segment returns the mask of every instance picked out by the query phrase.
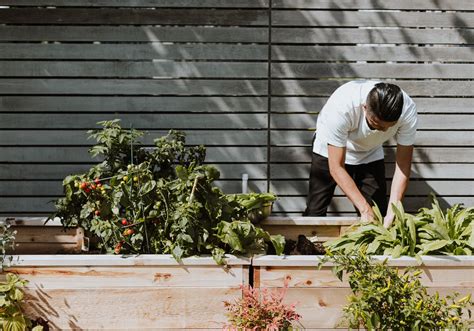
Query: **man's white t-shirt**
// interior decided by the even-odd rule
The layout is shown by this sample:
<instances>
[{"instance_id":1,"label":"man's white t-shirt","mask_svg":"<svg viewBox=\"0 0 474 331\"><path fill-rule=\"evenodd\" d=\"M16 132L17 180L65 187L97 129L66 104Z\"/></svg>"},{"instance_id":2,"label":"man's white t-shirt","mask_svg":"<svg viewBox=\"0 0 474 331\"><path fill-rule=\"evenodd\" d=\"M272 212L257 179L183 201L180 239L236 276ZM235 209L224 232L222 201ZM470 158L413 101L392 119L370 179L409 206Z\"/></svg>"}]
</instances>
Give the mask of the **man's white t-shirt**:
<instances>
[{"instance_id":1,"label":"man's white t-shirt","mask_svg":"<svg viewBox=\"0 0 474 331\"><path fill-rule=\"evenodd\" d=\"M318 116L317 121L316 137L313 147L313 152L328 158L328 144L339 147L346 147L346 164L363 164L383 159L384 155L382 144L394 136L399 145L414 145L417 125L417 117L416 106L412 99L403 91L404 101L402 113L396 124L384 132L370 129L366 121L362 106L366 101L369 91L380 81L367 81L351 81L339 87L330 97Z\"/></svg>"}]
</instances>

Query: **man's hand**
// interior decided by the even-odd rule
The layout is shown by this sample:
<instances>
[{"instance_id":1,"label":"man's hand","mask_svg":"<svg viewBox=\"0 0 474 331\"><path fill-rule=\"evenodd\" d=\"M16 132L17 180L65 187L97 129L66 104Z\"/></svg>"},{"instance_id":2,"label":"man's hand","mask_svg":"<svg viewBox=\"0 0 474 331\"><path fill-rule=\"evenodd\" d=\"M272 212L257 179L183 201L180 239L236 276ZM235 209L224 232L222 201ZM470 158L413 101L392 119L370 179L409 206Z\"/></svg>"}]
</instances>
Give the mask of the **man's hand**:
<instances>
[{"instance_id":1,"label":"man's hand","mask_svg":"<svg viewBox=\"0 0 474 331\"><path fill-rule=\"evenodd\" d=\"M394 215L393 212L388 212L386 216L384 217L384 221L383 225L385 228L389 228L392 224L394 219Z\"/></svg>"},{"instance_id":2,"label":"man's hand","mask_svg":"<svg viewBox=\"0 0 474 331\"><path fill-rule=\"evenodd\" d=\"M375 217L373 211L371 207L369 205L369 208L367 208L363 211L360 211L361 216L360 217L361 222L364 222L373 221Z\"/></svg>"}]
</instances>

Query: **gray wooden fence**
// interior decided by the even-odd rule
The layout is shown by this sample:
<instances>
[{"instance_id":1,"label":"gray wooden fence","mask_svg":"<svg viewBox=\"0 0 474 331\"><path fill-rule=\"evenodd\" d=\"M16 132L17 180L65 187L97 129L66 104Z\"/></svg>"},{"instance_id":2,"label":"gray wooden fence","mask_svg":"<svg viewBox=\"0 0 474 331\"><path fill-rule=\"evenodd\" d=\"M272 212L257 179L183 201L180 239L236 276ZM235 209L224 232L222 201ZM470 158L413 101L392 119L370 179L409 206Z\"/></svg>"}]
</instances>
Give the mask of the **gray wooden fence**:
<instances>
[{"instance_id":1,"label":"gray wooden fence","mask_svg":"<svg viewBox=\"0 0 474 331\"><path fill-rule=\"evenodd\" d=\"M318 112L333 90L348 80L365 78L390 80L404 88L417 102L420 122L411 183L405 203L410 211L427 204L427 194L434 192L449 204L460 202L474 206L474 106L474 0L339 0L0 0L0 215L44 215L53 210L49 201L61 195L61 179L68 174L84 171L93 163L87 152L92 143L84 134L101 120L121 118L122 124L150 132L148 143L171 128L183 129L188 135L188 144L205 144L208 148L208 162L217 165L223 174L219 183L226 192L239 192L241 174L249 173L251 188L256 191L272 190L281 197L275 207L277 213L298 214L304 209L307 190L311 138ZM340 214L354 213L351 203L338 191L331 210ZM388 182L393 172L393 142L386 145Z\"/></svg>"}]
</instances>

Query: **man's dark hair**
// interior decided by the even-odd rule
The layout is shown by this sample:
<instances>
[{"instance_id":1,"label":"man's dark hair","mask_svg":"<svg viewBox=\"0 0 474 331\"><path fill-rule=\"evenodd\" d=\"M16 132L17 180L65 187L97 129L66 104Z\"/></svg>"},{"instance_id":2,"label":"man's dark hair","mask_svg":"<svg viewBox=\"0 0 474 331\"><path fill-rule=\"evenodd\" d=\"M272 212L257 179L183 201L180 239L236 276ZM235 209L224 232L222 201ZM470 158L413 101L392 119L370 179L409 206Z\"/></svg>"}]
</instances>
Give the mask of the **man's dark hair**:
<instances>
[{"instance_id":1,"label":"man's dark hair","mask_svg":"<svg viewBox=\"0 0 474 331\"><path fill-rule=\"evenodd\" d=\"M403 106L403 94L401 90L397 85L386 83L377 83L372 89L369 93L367 99L367 105L369 110L374 114L381 120L388 122L392 122L397 121L400 117L402 112Z\"/></svg>"}]
</instances>

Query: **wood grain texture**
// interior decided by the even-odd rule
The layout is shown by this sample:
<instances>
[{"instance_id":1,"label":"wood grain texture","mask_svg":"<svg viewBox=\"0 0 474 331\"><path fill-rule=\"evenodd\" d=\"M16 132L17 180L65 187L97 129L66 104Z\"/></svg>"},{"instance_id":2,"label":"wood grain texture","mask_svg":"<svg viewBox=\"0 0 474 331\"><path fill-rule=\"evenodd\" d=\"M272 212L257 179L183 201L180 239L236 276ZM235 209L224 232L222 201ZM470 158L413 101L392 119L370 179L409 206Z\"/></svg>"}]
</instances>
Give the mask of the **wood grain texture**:
<instances>
[{"instance_id":1,"label":"wood grain texture","mask_svg":"<svg viewBox=\"0 0 474 331\"><path fill-rule=\"evenodd\" d=\"M105 8L92 10L79 8L50 8L46 9L40 8L5 8L0 11L0 22L8 24L44 24L67 25L183 25L228 25L232 26L239 25L251 26L249 25L262 26L268 24L268 11L264 9L241 10L225 9L216 10L210 9L183 9L179 8L154 10L135 8Z\"/></svg>"},{"instance_id":2,"label":"wood grain texture","mask_svg":"<svg viewBox=\"0 0 474 331\"><path fill-rule=\"evenodd\" d=\"M239 8L254 7L267 7L269 3L269 0L214 0L202 0L198 1L192 0L82 0L79 2L75 0L44 0L40 1L32 0L1 0L0 5L28 6L47 6L70 7L149 7L153 8L170 7L189 7L193 8L200 7L209 7L230 8L235 7Z\"/></svg>"},{"instance_id":3,"label":"wood grain texture","mask_svg":"<svg viewBox=\"0 0 474 331\"><path fill-rule=\"evenodd\" d=\"M428 0L401 0L390 2L392 1L376 0L341 0L337 1L325 0L273 0L272 4L276 8L280 8L329 9L393 9L408 10L412 9L425 10L441 9L450 10L474 10L474 4L469 0L450 0L446 1Z\"/></svg>"}]
</instances>

